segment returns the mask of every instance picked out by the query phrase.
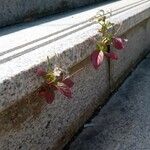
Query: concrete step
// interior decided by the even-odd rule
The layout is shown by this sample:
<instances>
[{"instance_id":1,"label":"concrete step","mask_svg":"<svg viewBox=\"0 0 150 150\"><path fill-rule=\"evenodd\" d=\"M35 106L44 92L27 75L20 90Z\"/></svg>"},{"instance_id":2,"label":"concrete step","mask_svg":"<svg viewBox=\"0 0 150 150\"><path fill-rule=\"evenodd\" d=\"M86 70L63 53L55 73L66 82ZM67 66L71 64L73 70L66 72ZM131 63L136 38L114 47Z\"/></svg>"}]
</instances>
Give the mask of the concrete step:
<instances>
[{"instance_id":1,"label":"concrete step","mask_svg":"<svg viewBox=\"0 0 150 150\"><path fill-rule=\"evenodd\" d=\"M15 149L61 149L70 139L74 134L92 114L99 105L103 104L106 98L116 86L121 81L124 79L124 74L129 72L131 69L144 54L148 52L150 36L150 0L134 0L129 2L128 0L123 0L101 6L95 6L88 9L71 12L66 15L61 15L54 18L46 18L30 23L21 24L5 28L0 30L0 69L2 73L0 73L0 143L0 150ZM110 66L106 58L100 69L96 72L92 67L88 57L95 48L96 44L92 39L99 37L98 31L99 25L88 20L95 15L100 9L104 9L105 11L112 10L112 15L109 19L115 23L115 28L119 23L123 24L118 36L122 36L129 39L127 46L124 51L117 52L119 56L119 60L115 62L110 60ZM46 67L47 61L47 56L49 56L53 68L55 63L59 63L64 69L69 69L72 76L71 77L75 84L73 90L74 96L72 100L68 101L69 100L57 93L55 101L52 105L48 105L37 96L37 89L42 85L42 81L36 76L35 71L38 66ZM56 58L56 53L60 55Z\"/></svg>"},{"instance_id":2,"label":"concrete step","mask_svg":"<svg viewBox=\"0 0 150 150\"><path fill-rule=\"evenodd\" d=\"M0 27L17 23L21 22L32 21L37 18L51 15L66 11L81 7L94 4L97 3L97 4L105 1L106 3L106 0L65 0L19 0L21 1L15 0L0 0L0 23Z\"/></svg>"},{"instance_id":3,"label":"concrete step","mask_svg":"<svg viewBox=\"0 0 150 150\"><path fill-rule=\"evenodd\" d=\"M150 149L150 92L150 57L147 57L141 62L133 73L127 79L115 94L111 97L109 101L97 115L93 119L88 123L92 125L86 128L85 128L71 145L69 150L146 150Z\"/></svg>"}]
</instances>

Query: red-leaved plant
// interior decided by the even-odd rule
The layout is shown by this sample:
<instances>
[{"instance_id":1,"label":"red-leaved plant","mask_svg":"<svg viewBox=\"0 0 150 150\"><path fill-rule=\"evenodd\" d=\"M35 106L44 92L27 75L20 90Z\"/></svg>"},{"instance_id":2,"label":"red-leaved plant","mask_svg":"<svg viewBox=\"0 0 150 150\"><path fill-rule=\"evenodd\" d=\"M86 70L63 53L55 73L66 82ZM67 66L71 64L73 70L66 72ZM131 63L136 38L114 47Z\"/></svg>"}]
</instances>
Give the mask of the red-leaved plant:
<instances>
[{"instance_id":1,"label":"red-leaved plant","mask_svg":"<svg viewBox=\"0 0 150 150\"><path fill-rule=\"evenodd\" d=\"M110 32L110 29L115 25L107 20L103 10L102 9L96 17L94 17L96 20L101 26L101 28L99 30L100 36L101 34L101 39L97 41L97 43L96 50L93 51L91 55L91 61L95 69L98 69L101 64L102 64L104 57L104 56L108 58L113 60L117 60L118 58L117 54L111 51L110 48L111 45L117 49L120 50L125 48L125 45L127 41L127 39L119 38L121 37L116 37L116 32Z\"/></svg>"},{"instance_id":2,"label":"red-leaved plant","mask_svg":"<svg viewBox=\"0 0 150 150\"><path fill-rule=\"evenodd\" d=\"M57 67L52 71L50 67L49 58L48 59L48 69L46 70L42 68L37 68L36 72L37 76L42 77L44 79L44 83L42 87L40 88L39 92L39 96L45 99L47 103L51 104L54 101L55 97L55 91L59 91L62 94L68 98L72 98L72 93L71 88L72 88L74 84L72 80L68 77L65 77L65 76L61 69Z\"/></svg>"}]
</instances>

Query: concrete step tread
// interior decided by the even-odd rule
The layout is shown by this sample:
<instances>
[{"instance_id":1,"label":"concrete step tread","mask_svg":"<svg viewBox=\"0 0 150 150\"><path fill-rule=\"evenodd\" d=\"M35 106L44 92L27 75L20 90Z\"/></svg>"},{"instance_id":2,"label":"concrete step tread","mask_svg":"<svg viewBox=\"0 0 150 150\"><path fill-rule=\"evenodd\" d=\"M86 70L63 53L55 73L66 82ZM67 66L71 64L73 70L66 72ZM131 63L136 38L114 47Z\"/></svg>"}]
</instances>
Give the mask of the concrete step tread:
<instances>
[{"instance_id":1,"label":"concrete step tread","mask_svg":"<svg viewBox=\"0 0 150 150\"><path fill-rule=\"evenodd\" d=\"M148 57L141 62L133 73L127 79L115 94L111 97L109 101L99 113L96 117L91 120L91 126L84 129L74 142L70 145L70 150L128 150L148 150L150 147L150 128L149 124L150 120L150 91L149 93L150 85L150 58Z\"/></svg>"}]
</instances>

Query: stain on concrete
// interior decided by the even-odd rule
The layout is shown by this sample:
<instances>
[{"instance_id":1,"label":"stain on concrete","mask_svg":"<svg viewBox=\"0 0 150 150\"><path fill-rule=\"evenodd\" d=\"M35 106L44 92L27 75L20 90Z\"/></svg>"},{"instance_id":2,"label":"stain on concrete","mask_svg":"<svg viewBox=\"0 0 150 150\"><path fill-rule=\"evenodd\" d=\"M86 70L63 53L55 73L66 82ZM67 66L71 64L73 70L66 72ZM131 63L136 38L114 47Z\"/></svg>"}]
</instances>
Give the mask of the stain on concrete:
<instances>
[{"instance_id":1,"label":"stain on concrete","mask_svg":"<svg viewBox=\"0 0 150 150\"><path fill-rule=\"evenodd\" d=\"M5 111L0 112L0 135L3 135L7 133L8 132L13 132L14 130L16 131L21 129L23 123L28 119L36 119L39 115L44 107L45 102L40 99L37 94L37 91L31 94L27 97L24 98L20 101L11 106L4 110Z\"/></svg>"}]
</instances>

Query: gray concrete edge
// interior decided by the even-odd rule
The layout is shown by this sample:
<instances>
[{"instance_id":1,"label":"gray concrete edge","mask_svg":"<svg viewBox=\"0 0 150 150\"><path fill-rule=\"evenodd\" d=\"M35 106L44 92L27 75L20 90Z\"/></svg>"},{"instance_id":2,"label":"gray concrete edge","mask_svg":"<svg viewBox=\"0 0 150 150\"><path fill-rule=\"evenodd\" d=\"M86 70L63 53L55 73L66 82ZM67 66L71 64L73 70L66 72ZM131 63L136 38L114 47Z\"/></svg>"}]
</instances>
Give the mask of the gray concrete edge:
<instances>
[{"instance_id":1,"label":"gray concrete edge","mask_svg":"<svg viewBox=\"0 0 150 150\"><path fill-rule=\"evenodd\" d=\"M8 87L11 87L11 89L15 89L14 97L11 97L12 99L4 102L6 103L2 106L0 106L1 111L2 110L4 109L15 102L20 99L24 96L40 87L42 83L42 81L37 78L35 74L35 69L39 66L46 66L46 57L45 55L45 60L37 64L36 64L30 68L27 69L27 68L13 76L2 81L1 80L0 86L4 88L0 88L0 92L4 92L4 89L6 89L5 93L10 93L7 91ZM66 69L76 64L84 59L91 53L95 46L93 45L95 45L91 40L91 34L93 39L93 37L98 37L97 30L97 25L90 25L92 26L87 25L87 29L83 28L81 33L80 31L76 32L74 36L70 37L72 38L76 38L79 34L88 31L89 34L84 34L83 37L81 35L82 40L74 45L69 45L69 47L64 49L63 51L59 53L59 57L64 59L60 59L62 64L66 65ZM135 12L131 13L126 16L126 18L122 18L121 23L122 21L122 28L120 34L124 33L128 30L132 28L139 23L146 19L150 16L150 8L145 9L147 10L142 9L140 11L138 7L139 14L135 14ZM52 61L52 66L54 65L53 63L56 58L54 57L56 57L54 53L52 53L50 57L51 63ZM113 17L112 15L112 21L113 19L115 23L116 21L116 26L118 25L117 20L121 18L119 13L119 17L117 18L116 19L117 15ZM16 89L16 84L17 84L19 80L23 81L20 86L20 87ZM24 91L23 87L27 87ZM83 50L85 50L84 54L83 55ZM66 40L65 36L64 39L62 40ZM68 58L71 56L73 58ZM10 99L10 94L8 96ZM124 11L122 15L124 15Z\"/></svg>"}]
</instances>

